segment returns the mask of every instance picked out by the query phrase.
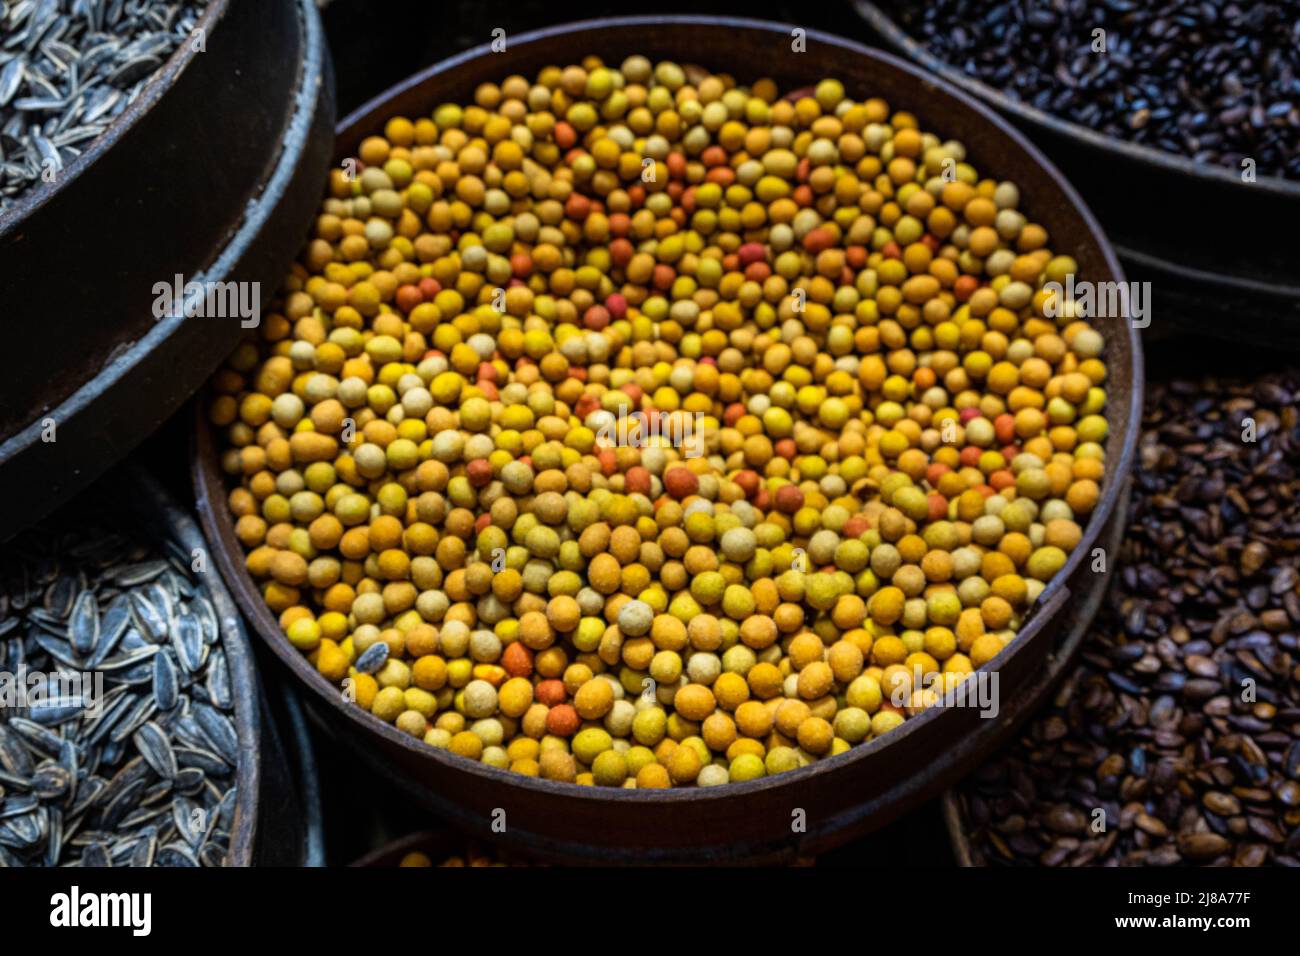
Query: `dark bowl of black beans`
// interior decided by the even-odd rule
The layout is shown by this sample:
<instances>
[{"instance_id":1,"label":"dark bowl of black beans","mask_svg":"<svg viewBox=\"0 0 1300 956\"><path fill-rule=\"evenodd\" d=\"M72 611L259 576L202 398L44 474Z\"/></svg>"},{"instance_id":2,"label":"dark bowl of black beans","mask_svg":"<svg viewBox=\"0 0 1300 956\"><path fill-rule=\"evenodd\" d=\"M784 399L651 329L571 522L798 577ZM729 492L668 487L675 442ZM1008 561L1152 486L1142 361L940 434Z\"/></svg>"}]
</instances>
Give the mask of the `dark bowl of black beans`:
<instances>
[{"instance_id":1,"label":"dark bowl of black beans","mask_svg":"<svg viewBox=\"0 0 1300 956\"><path fill-rule=\"evenodd\" d=\"M1158 337L1184 330L1300 349L1300 283L1292 245L1269 240L1281 223L1300 215L1300 5L1282 0L1262 3L1111 0L1000 0L991 4L960 0L874 2L854 0L859 15L887 43L937 75L992 104L1036 140L1084 196L1098 216L1133 278L1150 282L1155 305L1149 334Z\"/></svg>"},{"instance_id":2,"label":"dark bowl of black beans","mask_svg":"<svg viewBox=\"0 0 1300 956\"><path fill-rule=\"evenodd\" d=\"M42 516L124 456L187 398L260 317L260 301L270 298L310 224L330 157L334 89L318 15L311 0L25 0L0 4L0 290L7 347L14 356L0 390L0 468L5 488L23 495L24 507L0 511L0 541Z\"/></svg>"}]
</instances>

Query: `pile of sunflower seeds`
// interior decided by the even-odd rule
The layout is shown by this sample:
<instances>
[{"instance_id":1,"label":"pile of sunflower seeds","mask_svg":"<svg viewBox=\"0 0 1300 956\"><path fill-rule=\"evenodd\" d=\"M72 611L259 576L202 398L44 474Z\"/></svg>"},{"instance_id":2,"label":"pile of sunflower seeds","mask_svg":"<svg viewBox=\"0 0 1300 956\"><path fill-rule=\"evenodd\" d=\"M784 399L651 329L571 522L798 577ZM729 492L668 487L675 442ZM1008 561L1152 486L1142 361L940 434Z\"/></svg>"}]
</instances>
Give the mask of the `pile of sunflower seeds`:
<instances>
[{"instance_id":1,"label":"pile of sunflower seeds","mask_svg":"<svg viewBox=\"0 0 1300 956\"><path fill-rule=\"evenodd\" d=\"M191 571L188 554L169 544L166 555L109 530L43 530L20 537L0 554L0 675L11 681L9 699L0 701L0 866L219 866L226 860L236 799L235 774L239 745L232 717L234 696L214 605ZM14 680L31 687L33 673L50 680L44 693L13 695Z\"/></svg>"},{"instance_id":2,"label":"pile of sunflower seeds","mask_svg":"<svg viewBox=\"0 0 1300 956\"><path fill-rule=\"evenodd\" d=\"M124 111L182 41L199 40L194 27L208 0L0 0L0 212L34 186L51 181Z\"/></svg>"}]
</instances>

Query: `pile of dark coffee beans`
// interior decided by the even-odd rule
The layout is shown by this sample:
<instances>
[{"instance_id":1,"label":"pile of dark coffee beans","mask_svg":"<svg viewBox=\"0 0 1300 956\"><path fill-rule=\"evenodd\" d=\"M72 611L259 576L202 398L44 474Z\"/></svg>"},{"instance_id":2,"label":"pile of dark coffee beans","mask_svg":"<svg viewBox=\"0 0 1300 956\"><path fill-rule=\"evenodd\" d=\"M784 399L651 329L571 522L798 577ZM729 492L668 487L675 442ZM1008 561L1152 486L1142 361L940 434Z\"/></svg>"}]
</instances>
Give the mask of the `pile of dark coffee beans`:
<instances>
[{"instance_id":1,"label":"pile of dark coffee beans","mask_svg":"<svg viewBox=\"0 0 1300 956\"><path fill-rule=\"evenodd\" d=\"M974 858L978 863L1051 865L1300 864L1300 411L1300 374L1293 373L1233 384L1213 378L1153 386L1149 392L1130 515L1116 581L1085 645L1081 663L1047 709L1009 747L963 785L958 794Z\"/></svg>"},{"instance_id":2,"label":"pile of dark coffee beans","mask_svg":"<svg viewBox=\"0 0 1300 956\"><path fill-rule=\"evenodd\" d=\"M1042 110L1113 136L1190 157L1199 162L1242 169L1243 160L1254 160L1256 174L1300 178L1300 2L1285 0L1258 3L1172 0L1013 0L991 3L968 0L934 0L923 5L909 5L903 25L944 60L1013 97ZM1105 50L1100 52L1098 30L1104 31Z\"/></svg>"}]
</instances>

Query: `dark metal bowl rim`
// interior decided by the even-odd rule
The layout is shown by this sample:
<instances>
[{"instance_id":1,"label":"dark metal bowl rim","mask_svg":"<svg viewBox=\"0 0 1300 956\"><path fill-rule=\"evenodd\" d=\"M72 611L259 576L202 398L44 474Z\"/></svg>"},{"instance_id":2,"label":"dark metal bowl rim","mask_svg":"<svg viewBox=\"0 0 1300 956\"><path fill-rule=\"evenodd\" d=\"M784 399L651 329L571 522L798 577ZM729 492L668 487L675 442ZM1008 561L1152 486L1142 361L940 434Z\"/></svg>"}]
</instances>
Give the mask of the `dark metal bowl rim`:
<instances>
[{"instance_id":1,"label":"dark metal bowl rim","mask_svg":"<svg viewBox=\"0 0 1300 956\"><path fill-rule=\"evenodd\" d=\"M401 859L411 852L421 852L431 854L454 853L456 846L470 842L464 835L450 829L440 829L411 832L371 849L349 864L349 868L384 868L397 866ZM439 865L439 861L432 860L434 868Z\"/></svg>"},{"instance_id":2,"label":"dark metal bowl rim","mask_svg":"<svg viewBox=\"0 0 1300 956\"><path fill-rule=\"evenodd\" d=\"M214 261L186 280L200 282L226 275L241 259L250 243L267 223L289 187L309 138L318 82L324 68L322 25L312 0L299 0L306 54L293 100L294 106L273 170L255 199L249 202L243 219ZM0 466L38 440L46 417L59 421L70 419L99 397L158 345L170 337L185 321L236 321L232 319L175 316L162 317L142 336L108 361L103 368L57 406L0 443ZM213 0L223 8L227 0Z\"/></svg>"},{"instance_id":3,"label":"dark metal bowl rim","mask_svg":"<svg viewBox=\"0 0 1300 956\"><path fill-rule=\"evenodd\" d=\"M888 746L901 746L926 723L941 718L945 708L931 708L881 737L853 746L850 750L791 771L744 782L707 787L640 790L589 787L531 777L459 757L420 742L344 699L337 689L284 640L274 616L260 600L246 610L260 636L287 667L363 732L377 735L414 756L509 787L599 802L691 803L703 800L718 800L804 783L818 773L833 771L872 757ZM1115 506L1135 452L1142 404L1143 371L1140 338L1131 324L1124 323L1132 359L1132 384L1127 408L1107 407L1107 420L1127 428L1119 456L1106 473L1103 492L1077 547L1043 592L1014 642L981 670L995 671L1000 660L1035 638L1051 615L1034 613L1045 608L1062 608L1069 594L1066 582L1086 557ZM951 96L1007 137L1049 176L1097 245L1114 280L1124 281L1123 269L1097 221L1076 191L1035 145L989 107L960 90L944 89L943 94ZM708 26L788 34L792 26L758 19L686 15L620 17L563 24L524 33L510 39L511 47L540 43L561 36L601 29L647 26ZM210 506L204 520L230 522L225 506L224 479L215 470L216 442L200 403L195 403L198 434L192 467L198 498ZM387 108L391 100L475 58L492 55L490 42L443 60L415 74L359 107L339 122L336 132L340 139ZM915 78L920 85L935 85L922 69L896 55L821 31L807 29L807 40L835 46L861 57L886 64ZM242 562L229 555L234 572L251 584ZM211 489L207 467L219 486Z\"/></svg>"},{"instance_id":4,"label":"dark metal bowl rim","mask_svg":"<svg viewBox=\"0 0 1300 956\"><path fill-rule=\"evenodd\" d=\"M1251 278L1208 270L1200 267L1191 267L1179 262L1116 242L1115 247L1121 257L1142 270L1161 271L1172 275L1191 288L1198 284L1209 284L1243 295L1261 296L1291 301L1300 301L1300 285L1282 285ZM1280 303L1279 308L1286 308L1286 303Z\"/></svg>"},{"instance_id":5,"label":"dark metal bowl rim","mask_svg":"<svg viewBox=\"0 0 1300 956\"><path fill-rule=\"evenodd\" d=\"M187 38L181 41L166 61L147 82L133 102L107 126L91 145L63 169L53 183L32 188L0 215L0 237L19 227L28 216L36 213L113 146L166 94L195 57L201 54L193 50L191 41ZM205 44L212 35L213 29L225 14L231 0L211 0L195 26L203 29Z\"/></svg>"},{"instance_id":6,"label":"dark metal bowl rim","mask_svg":"<svg viewBox=\"0 0 1300 956\"><path fill-rule=\"evenodd\" d=\"M893 46L944 80L957 84L998 108L1014 114L1028 122L1101 151L1116 154L1134 162L1159 167L1165 171L1238 188L1262 189L1283 199L1300 200L1300 182L1273 175L1259 175L1254 183L1246 183L1228 167L1196 162L1186 156L1119 139L1053 115L1008 95L939 58L902 28L901 24L870 0L853 0L857 13Z\"/></svg>"}]
</instances>

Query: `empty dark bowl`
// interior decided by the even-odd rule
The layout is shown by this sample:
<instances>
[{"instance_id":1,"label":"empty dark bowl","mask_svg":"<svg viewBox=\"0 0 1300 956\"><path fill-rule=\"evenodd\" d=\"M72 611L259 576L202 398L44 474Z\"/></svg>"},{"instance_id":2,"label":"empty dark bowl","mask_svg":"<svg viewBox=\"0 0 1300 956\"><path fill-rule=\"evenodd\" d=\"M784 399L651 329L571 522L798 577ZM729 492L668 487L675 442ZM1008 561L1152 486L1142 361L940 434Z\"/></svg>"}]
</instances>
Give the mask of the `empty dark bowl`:
<instances>
[{"instance_id":1,"label":"empty dark bowl","mask_svg":"<svg viewBox=\"0 0 1300 956\"><path fill-rule=\"evenodd\" d=\"M1090 570L1091 552L1119 532L1124 512L1116 509L1134 451L1142 394L1141 348L1136 332L1121 319L1102 320L1110 372L1106 476L1099 504L1063 571L1049 584L1018 637L988 668L998 671L1001 707L998 719L981 719L975 707L932 708L882 737L803 768L759 780L710 788L639 790L584 787L532 778L466 760L424 745L343 699L343 695L290 646L244 565L243 551L234 535L214 435L200 412L192 468L201 520L217 547L217 563L254 627L276 656L309 688L308 706L336 739L366 763L463 829L550 861L698 862L715 860L787 862L822 851L881 826L969 770L1039 702L1075 645L1074 631L1091 616L1107 576ZM1020 184L1026 214L1045 225L1091 280L1124 281L1120 266L1095 221L1071 187L1035 148L985 106L894 57L824 33L806 32L807 53L791 54L791 28L760 21L697 17L634 17L568 25L511 37L505 53L478 47L423 71L346 118L339 129L338 158L346 157L391 114L426 115L438 102L467 100L479 83L597 54L612 62L634 52L729 71L744 80L770 75L788 91L829 75L841 79L851 96L877 95L916 114L923 127L963 140L976 167Z\"/></svg>"}]
</instances>

